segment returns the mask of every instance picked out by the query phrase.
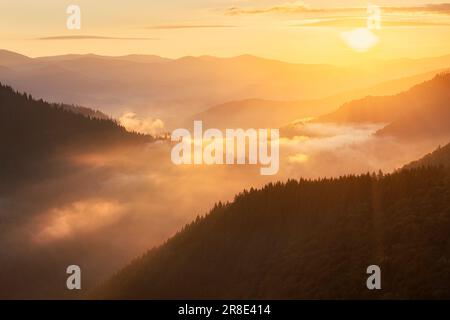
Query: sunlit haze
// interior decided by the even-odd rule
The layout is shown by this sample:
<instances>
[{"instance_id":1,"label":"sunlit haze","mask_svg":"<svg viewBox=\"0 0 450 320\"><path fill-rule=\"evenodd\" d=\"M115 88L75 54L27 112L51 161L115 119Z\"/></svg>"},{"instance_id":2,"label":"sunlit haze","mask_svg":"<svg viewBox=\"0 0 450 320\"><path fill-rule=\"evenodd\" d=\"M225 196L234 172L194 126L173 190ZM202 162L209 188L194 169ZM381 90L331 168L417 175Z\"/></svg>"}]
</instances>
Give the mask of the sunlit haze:
<instances>
[{"instance_id":1,"label":"sunlit haze","mask_svg":"<svg viewBox=\"0 0 450 320\"><path fill-rule=\"evenodd\" d=\"M132 0L125 2L79 0L75 3L81 7L82 19L82 30L67 30L65 26L67 1L47 0L29 2L20 0L16 1L3 1L0 5L0 38L3 48L35 57L40 56L70 53L93 53L106 55L143 54L153 54L173 58L192 55L234 56L244 54L250 54L292 62L346 64L362 60L408 57L413 58L444 55L450 52L450 43L447 36L450 20L448 5L438 5L443 1L374 1L370 2L382 7L381 29L376 32L378 42L367 50L367 42L373 43L372 37L360 34L351 36L350 45L341 35L366 26L368 1L221 1L194 0L189 2L172 0L158 2L154 1ZM80 39L76 36L92 37L92 39Z\"/></svg>"}]
</instances>

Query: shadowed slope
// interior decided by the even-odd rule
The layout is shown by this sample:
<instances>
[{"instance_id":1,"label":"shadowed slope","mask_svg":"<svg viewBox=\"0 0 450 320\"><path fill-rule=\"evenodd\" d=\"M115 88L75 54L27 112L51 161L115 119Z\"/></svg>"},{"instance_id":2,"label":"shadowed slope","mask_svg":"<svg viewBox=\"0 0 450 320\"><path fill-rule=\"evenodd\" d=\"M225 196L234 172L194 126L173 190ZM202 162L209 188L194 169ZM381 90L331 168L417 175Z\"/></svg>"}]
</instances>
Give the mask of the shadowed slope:
<instances>
[{"instance_id":1,"label":"shadowed slope","mask_svg":"<svg viewBox=\"0 0 450 320\"><path fill-rule=\"evenodd\" d=\"M198 219L160 247L154 249L137 259L92 293L93 298L122 299L225 299L370 298L450 298L449 275L450 243L447 236L450 231L450 172L442 168L422 168L385 175L363 175L311 181L303 180L268 185L261 190L251 190L238 195L231 204L219 204L206 216ZM382 268L382 290L377 292L366 289L366 268L374 263Z\"/></svg>"},{"instance_id":2,"label":"shadowed slope","mask_svg":"<svg viewBox=\"0 0 450 320\"><path fill-rule=\"evenodd\" d=\"M87 108L60 104L50 104L42 100L35 100L29 95L15 92L11 87L0 85L0 145L2 149L2 156L0 160L0 177L21 175L21 169L29 168L37 164L39 160L48 159L53 153L71 148L101 148L108 145L126 143L136 143L151 141L151 137L128 132L114 121L107 118L104 114Z\"/></svg>"}]
</instances>

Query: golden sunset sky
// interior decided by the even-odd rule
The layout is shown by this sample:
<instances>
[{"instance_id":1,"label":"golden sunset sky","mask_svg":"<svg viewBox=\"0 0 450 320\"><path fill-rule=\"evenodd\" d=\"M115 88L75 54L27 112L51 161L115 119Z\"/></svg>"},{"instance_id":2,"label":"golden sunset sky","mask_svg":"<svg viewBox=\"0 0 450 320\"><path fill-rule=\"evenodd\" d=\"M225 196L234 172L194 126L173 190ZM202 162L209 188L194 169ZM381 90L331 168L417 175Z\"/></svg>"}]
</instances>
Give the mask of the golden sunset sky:
<instances>
[{"instance_id":1,"label":"golden sunset sky","mask_svg":"<svg viewBox=\"0 0 450 320\"><path fill-rule=\"evenodd\" d=\"M0 34L1 48L32 56L56 55L70 53L91 53L107 55L142 54L153 54L171 58L176 58L189 55L211 55L223 57L250 54L292 62L346 64L365 59L388 59L404 57L416 58L450 54L450 4L442 4L443 0L390 0L369 2L381 7L381 29L366 32L368 1L308 0L303 1L247 0L226 1L222 0L166 0L162 1L134 0L123 1L113 0L73 0L69 1L53 0L5 0L0 2ZM67 30L66 25L67 15L66 10L71 3L81 7L81 30Z\"/></svg>"}]
</instances>

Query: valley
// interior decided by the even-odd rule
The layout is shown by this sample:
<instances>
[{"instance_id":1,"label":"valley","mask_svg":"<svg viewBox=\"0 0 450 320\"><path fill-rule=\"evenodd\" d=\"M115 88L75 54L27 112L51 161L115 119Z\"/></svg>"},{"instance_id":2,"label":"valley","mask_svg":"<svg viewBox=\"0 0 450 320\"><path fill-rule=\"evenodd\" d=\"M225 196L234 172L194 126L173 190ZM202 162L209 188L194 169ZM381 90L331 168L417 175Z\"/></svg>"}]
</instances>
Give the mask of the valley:
<instances>
[{"instance_id":1,"label":"valley","mask_svg":"<svg viewBox=\"0 0 450 320\"><path fill-rule=\"evenodd\" d=\"M100 102L99 111L83 106L47 102L5 85L0 90L1 135L2 155L0 194L0 239L6 249L0 257L1 298L55 298L74 299L86 297L119 298L165 298L204 297L185 279L200 278L209 297L288 298L321 297L370 297L333 282L332 287L340 286L343 291L314 291L316 270L335 263L338 269L327 268L328 276L348 267L338 262L350 259L356 268L371 262L372 255L380 258L380 247L389 252L388 268L399 268L394 256L410 259L409 253L401 254L396 247L381 245L371 223L377 204L371 197L373 191L391 204L382 212L395 214L394 227L388 227L388 217L384 216L382 225L390 241L403 241L409 231L393 228L402 222L396 202L383 192L385 185L400 192L407 185L411 194L433 197L417 185L421 183L444 192L430 204L440 210L438 221L445 227L446 213L440 206L445 205L447 173L441 169L418 170L411 173L391 173L448 142L446 108L448 100L448 74L437 75L424 74L399 82L400 91L389 96L365 97L332 107L340 98L315 102L305 109L303 103L287 102L279 108L289 110L277 119L271 117L280 105L276 100L259 99L222 105L204 123L203 131L229 125L239 118L244 129L249 124L259 125L282 124L279 140L279 170L274 176L260 176L259 166L209 166L205 164L176 166L170 161L173 142L125 129L109 115L111 110ZM260 266L279 272L272 278L251 278L249 269L238 269L221 259L239 244L246 243L239 256L245 262L246 253L251 252ZM220 283L227 291L218 291L206 284L219 285L207 277L222 278L200 267L197 275L183 263L184 259L207 263L213 261L220 266L229 266L228 284ZM67 276L59 271L75 262L83 268L83 292L67 292L59 286ZM115 277L129 277L128 267L112 278L111 277L133 260L138 261L129 268L148 269L149 274L137 272L129 287L123 288ZM438 121L440 130L429 135L411 135L410 132L422 133L411 119ZM402 292L392 287L387 292L399 297L432 297L431 291L416 291L416 282ZM180 287L171 292L162 278L153 291L144 284L164 273L180 282ZM408 199L409 223L422 218L413 208L417 205L426 210L428 198ZM193 109L179 112L179 123L187 123L197 111ZM420 232L416 245L426 248L435 243ZM13 55L14 59L6 60L11 68L30 60ZM364 238L368 247L353 247L352 237ZM425 260L416 265L421 270L428 268L434 274L439 272ZM399 111L402 105L414 107L409 118ZM173 263L167 250L173 250L183 259ZM261 119L252 120L250 115L257 112L261 101ZM332 248L327 254L334 262L320 255L321 248ZM78 61L76 56L51 59L57 61ZM225 212L246 212L230 216L236 221L224 219ZM375 178L366 172L386 172L383 178ZM297 292L289 283L302 284L303 292ZM317 212L327 213L322 222L314 218ZM201 250L205 250L212 260L202 261ZM360 260L349 258L348 252L358 252ZM445 232L437 227L431 227L440 238ZM312 259L310 265L294 251ZM236 279L248 278L248 282L238 285ZM315 119L298 121L297 115ZM318 200L318 194L329 197L326 201ZM286 237L270 238L271 232ZM45 92L36 87L39 96L45 96ZM428 177L439 177L435 185ZM354 284L356 280L354 273L348 280ZM110 93L104 92L95 96L108 97ZM289 265L303 271L298 275ZM336 220L339 214L344 214L345 220ZM445 255L433 259L445 262ZM273 261L292 261L284 265ZM276 286L277 290L268 292L267 288ZM117 58L113 64L126 63ZM98 105L88 98L89 106ZM315 239L313 234L328 235ZM59 96L61 87L53 87ZM254 243L264 243L260 250ZM321 208L326 203L332 203L331 207ZM249 57L243 57L243 61L254 61ZM439 263L437 268L445 268L445 264ZM158 64L173 63L156 60ZM331 232L330 225L339 226ZM370 189L371 184L382 189ZM427 122L420 122L425 130ZM433 98L426 100L430 91ZM258 277L267 273L263 269ZM252 217L259 214L262 220Z\"/></svg>"}]
</instances>

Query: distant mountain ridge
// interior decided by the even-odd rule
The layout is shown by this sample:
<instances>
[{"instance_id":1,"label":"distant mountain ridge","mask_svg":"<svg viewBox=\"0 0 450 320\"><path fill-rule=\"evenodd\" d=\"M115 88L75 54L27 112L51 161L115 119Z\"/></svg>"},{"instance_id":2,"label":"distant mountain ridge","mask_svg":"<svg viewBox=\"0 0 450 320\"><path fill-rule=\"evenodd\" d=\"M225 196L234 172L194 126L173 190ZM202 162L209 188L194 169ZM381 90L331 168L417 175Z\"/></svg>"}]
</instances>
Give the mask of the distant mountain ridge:
<instances>
[{"instance_id":1,"label":"distant mountain ridge","mask_svg":"<svg viewBox=\"0 0 450 320\"><path fill-rule=\"evenodd\" d=\"M1 50L0 48L0 65L5 67L9 66L13 66L27 63L32 61L32 58L26 57L28 56L22 55L11 51L5 50Z\"/></svg>"},{"instance_id":2,"label":"distant mountain ridge","mask_svg":"<svg viewBox=\"0 0 450 320\"><path fill-rule=\"evenodd\" d=\"M48 62L53 61L64 61L81 59L85 58L98 59L109 60L126 61L140 63L162 63L172 61L172 59L162 57L154 55L142 55L134 54L119 56L105 56L93 54L67 54L69 55L51 56L47 56L39 57L35 58L35 60Z\"/></svg>"},{"instance_id":3,"label":"distant mountain ridge","mask_svg":"<svg viewBox=\"0 0 450 320\"><path fill-rule=\"evenodd\" d=\"M313 100L283 101L276 101L260 99L248 99L236 101L232 101L214 106L206 110L191 117L186 125L191 125L193 120L201 120L208 126L216 128L228 128L232 127L247 128L263 128L267 127L274 128L284 127L289 124L299 120L303 121L309 118L323 115L325 113L335 111L338 106L345 102L369 95L382 95L397 94L408 89L417 84L431 79L442 70L436 70L429 72L413 76L380 83L373 87L343 93L323 99Z\"/></svg>"},{"instance_id":4,"label":"distant mountain ridge","mask_svg":"<svg viewBox=\"0 0 450 320\"><path fill-rule=\"evenodd\" d=\"M181 118L186 119L211 107L229 101L237 101L255 98L270 101L292 101L321 99L346 92L370 87L382 82L413 76L450 66L450 56L413 60L402 60L397 68L388 61L377 62L374 66L362 67L290 63L247 55L228 58L222 58L207 56L170 59L144 55L132 55L117 57L111 57L95 55L66 55L51 57L30 58L14 54L14 63L8 63L11 52L0 51L0 65L8 69L0 68L0 80L48 101L64 101L72 104L89 106L94 105L108 114L119 116L125 112L131 110L139 114L165 120L168 127L179 127ZM377 70L386 70L381 73Z\"/></svg>"},{"instance_id":5,"label":"distant mountain ridge","mask_svg":"<svg viewBox=\"0 0 450 320\"><path fill-rule=\"evenodd\" d=\"M420 102L411 110L403 114L377 133L379 136L395 136L403 139L420 138L432 138L439 137L450 138L450 73L444 73L437 76L432 80L411 90L417 90L415 97Z\"/></svg>"},{"instance_id":6,"label":"distant mountain ridge","mask_svg":"<svg viewBox=\"0 0 450 320\"><path fill-rule=\"evenodd\" d=\"M367 97L344 104L336 111L326 115L318 117L314 122L355 123L387 123L386 127L380 130L377 134L379 136L392 136L404 139L421 139L441 136L450 138L450 73L446 72L437 75L432 79L417 85L406 91L395 95L389 96Z\"/></svg>"}]
</instances>

